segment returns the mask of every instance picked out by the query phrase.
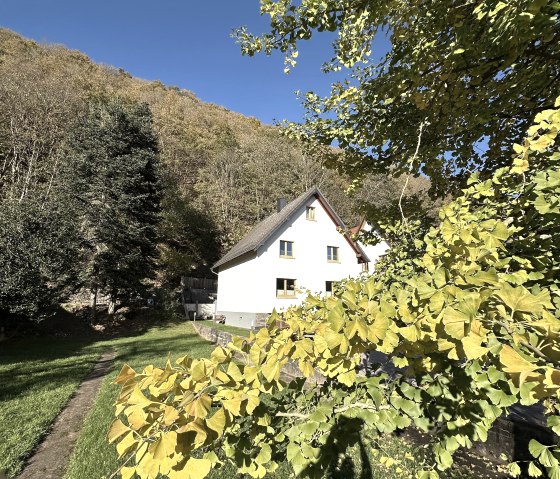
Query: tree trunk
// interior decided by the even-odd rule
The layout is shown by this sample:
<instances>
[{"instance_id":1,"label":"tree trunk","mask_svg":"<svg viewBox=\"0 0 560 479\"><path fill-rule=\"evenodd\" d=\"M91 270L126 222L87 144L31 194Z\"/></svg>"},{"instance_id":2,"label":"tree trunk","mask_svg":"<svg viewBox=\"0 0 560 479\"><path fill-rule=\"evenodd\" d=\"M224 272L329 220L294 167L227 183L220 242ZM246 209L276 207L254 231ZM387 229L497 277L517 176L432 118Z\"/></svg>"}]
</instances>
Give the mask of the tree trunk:
<instances>
[{"instance_id":1,"label":"tree trunk","mask_svg":"<svg viewBox=\"0 0 560 479\"><path fill-rule=\"evenodd\" d=\"M116 308L116 301L111 297L109 300L108 310L108 314L112 316L115 312Z\"/></svg>"},{"instance_id":2,"label":"tree trunk","mask_svg":"<svg viewBox=\"0 0 560 479\"><path fill-rule=\"evenodd\" d=\"M98 290L96 285L93 285L91 290L90 297L90 304L91 318L93 321L96 317L97 301Z\"/></svg>"}]
</instances>

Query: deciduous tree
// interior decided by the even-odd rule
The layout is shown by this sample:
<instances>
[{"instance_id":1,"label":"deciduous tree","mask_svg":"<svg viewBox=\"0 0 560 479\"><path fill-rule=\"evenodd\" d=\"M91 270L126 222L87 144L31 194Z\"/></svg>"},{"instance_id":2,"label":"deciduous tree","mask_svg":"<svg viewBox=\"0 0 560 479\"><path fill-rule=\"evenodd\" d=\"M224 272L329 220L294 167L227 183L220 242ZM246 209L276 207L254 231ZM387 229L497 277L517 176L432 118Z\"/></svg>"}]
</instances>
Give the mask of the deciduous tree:
<instances>
[{"instance_id":1,"label":"deciduous tree","mask_svg":"<svg viewBox=\"0 0 560 479\"><path fill-rule=\"evenodd\" d=\"M555 0L523 0L515 1L477 0L473 1L325 0L282 1L262 0L261 13L270 18L270 32L255 37L242 28L235 33L244 54L285 52L287 69L296 64L298 44L324 32L335 32L332 59L325 58L324 70L346 70L348 80L334 83L326 98L309 91L303 98L307 113L306 124L293 127L299 135L309 136L327 145L336 140L347 154L334 164L354 177L363 172L424 173L430 177L435 193L458 193L457 184L464 185L470 171L478 170L488 174L509 163L508 146L515 141L519 142L535 114L551 107L560 90L560 5ZM423 136L419 152L412 165L419 127L423 124ZM376 36L385 38L384 42L375 42Z\"/></svg>"}]
</instances>

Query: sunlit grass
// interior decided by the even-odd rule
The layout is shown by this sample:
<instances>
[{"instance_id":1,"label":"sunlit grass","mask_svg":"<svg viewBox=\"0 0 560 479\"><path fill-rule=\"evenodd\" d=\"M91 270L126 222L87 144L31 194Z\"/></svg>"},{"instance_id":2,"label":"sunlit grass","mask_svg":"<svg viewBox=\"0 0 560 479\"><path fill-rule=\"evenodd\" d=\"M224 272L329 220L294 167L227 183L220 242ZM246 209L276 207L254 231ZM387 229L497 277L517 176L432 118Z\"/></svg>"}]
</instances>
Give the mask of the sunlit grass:
<instances>
[{"instance_id":1,"label":"sunlit grass","mask_svg":"<svg viewBox=\"0 0 560 479\"><path fill-rule=\"evenodd\" d=\"M112 370L104 380L95 400L95 404L88 414L65 474L64 479L107 479L119 466L115 446L107 443L106 433L114 417L114 403L119 387L112 383L122 364L126 363L139 370L148 364L163 366L169 354L172 360L185 354L197 357L208 356L215 346L197 336L190 323L170 323L138 335L90 344L59 340L27 340L11 344L0 352L0 378L2 382L0 410L0 465L12 476L20 470L25 458L90 369L101 352L113 348L117 354ZM400 477L397 466L411 474L417 470L425 452L396 437L388 437L381 440L381 451L376 451L362 442L348 448L344 454L334 460L326 472L324 478L387 479ZM227 464L211 472L210 479L230 479L238 477L233 466ZM268 476L272 479L284 479L295 477L289 464L283 462L276 472ZM380 459L385 454L403 459L399 465L386 468ZM237 334L249 331L225 325L216 325L220 328ZM449 477L469 477L455 470Z\"/></svg>"},{"instance_id":2,"label":"sunlit grass","mask_svg":"<svg viewBox=\"0 0 560 479\"><path fill-rule=\"evenodd\" d=\"M48 430L50 425L65 405L82 380L92 368L102 351L96 346L88 346L81 342L58 339L39 339L34 338L0 343L0 471L4 471L9 477L15 476L22 468L26 458Z\"/></svg>"},{"instance_id":3,"label":"sunlit grass","mask_svg":"<svg viewBox=\"0 0 560 479\"><path fill-rule=\"evenodd\" d=\"M106 438L107 431L114 417L114 403L120 386L112 384L123 362L140 370L148 364L163 366L169 354L172 360L187 354L197 357L209 355L215 346L200 338L189 323L181 323L152 329L141 336L122 338L103 343L108 347L114 348L117 353L113 370L104 381L99 392L94 406L86 418L84 426L71 458L65 475L65 479L99 479L110 476L118 467L118 460L114 445L108 444Z\"/></svg>"},{"instance_id":4,"label":"sunlit grass","mask_svg":"<svg viewBox=\"0 0 560 479\"><path fill-rule=\"evenodd\" d=\"M200 321L198 323L204 326L223 331L228 332L234 335L240 336L247 337L249 336L250 330L244 328L233 326L227 324L223 324L217 323L213 321Z\"/></svg>"}]
</instances>

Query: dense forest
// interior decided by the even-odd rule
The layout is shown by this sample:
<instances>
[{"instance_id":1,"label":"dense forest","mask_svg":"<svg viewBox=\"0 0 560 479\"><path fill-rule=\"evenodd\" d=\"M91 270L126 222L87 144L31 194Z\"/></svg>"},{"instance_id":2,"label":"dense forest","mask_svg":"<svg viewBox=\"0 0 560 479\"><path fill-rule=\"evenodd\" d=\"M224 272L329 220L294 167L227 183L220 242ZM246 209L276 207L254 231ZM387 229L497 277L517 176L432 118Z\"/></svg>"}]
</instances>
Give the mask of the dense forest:
<instances>
[{"instance_id":1,"label":"dense forest","mask_svg":"<svg viewBox=\"0 0 560 479\"><path fill-rule=\"evenodd\" d=\"M0 311L5 318L42 318L77 291L90 292L93 307L99 294L109 298L111 307L141 295L152 285L177 287L180 274L211 276L210 266L255 224L274 211L277 198L291 199L316 184L351 227L365 213L393 215L405 180L383 175L372 175L349 196L345 193L351 182L343 175L323 166L340 153L336 149L301 143L284 135L282 129L201 101L191 92L154 81L143 81L118 68L95 64L86 55L60 46L40 45L7 30L0 30ZM430 184L425 178L412 178L406 190L404 204L415 210L435 211L434 203L426 197Z\"/></svg>"}]
</instances>

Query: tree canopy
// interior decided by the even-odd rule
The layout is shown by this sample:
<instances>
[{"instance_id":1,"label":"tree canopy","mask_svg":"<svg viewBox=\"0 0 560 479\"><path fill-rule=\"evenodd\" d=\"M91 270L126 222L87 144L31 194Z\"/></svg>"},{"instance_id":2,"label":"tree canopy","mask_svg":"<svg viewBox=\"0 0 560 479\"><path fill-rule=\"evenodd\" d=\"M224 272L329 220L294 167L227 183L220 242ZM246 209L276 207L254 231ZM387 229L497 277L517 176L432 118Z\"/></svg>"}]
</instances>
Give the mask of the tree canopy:
<instances>
[{"instance_id":1,"label":"tree canopy","mask_svg":"<svg viewBox=\"0 0 560 479\"><path fill-rule=\"evenodd\" d=\"M477 1L322 0L282 1L265 0L261 2L261 13L270 18L270 31L260 36L251 35L244 27L235 32L244 54L285 52L287 71L296 64L298 44L324 32L335 32L332 59L325 58L324 71L347 70L347 80L334 83L326 98L309 91L303 98L308 117L303 125L291 125L297 134L311 137L325 144L336 141L347 153L332 164L356 177L365 172L422 173L430 177L435 194L455 193L473 170L487 175L509 163L509 144L520 142L533 117L553 105L553 100L560 92L560 5L555 0ZM375 37L384 37L390 45L387 52L375 50L384 42L374 42ZM418 154L414 155L421 126L422 132Z\"/></svg>"},{"instance_id":2,"label":"tree canopy","mask_svg":"<svg viewBox=\"0 0 560 479\"><path fill-rule=\"evenodd\" d=\"M421 222L401 214L388 228L397 239L385 259L370 276L344 282L331 297L309 296L303 304L270 317L265 328L214 350L210 358L196 359L185 356L161 369L150 366L138 372L125 365L116 381L122 386L109 436L123 460L122 477L203 478L227 461L241 473L261 478L287 460L296 475L319 478L361 432L375 448L381 435L412 426L429 433L434 460L420 463L417 479L435 479L452 465L455 451L486 440L491 426L515 404L543 404L548 427L560 434L560 259L560 127L558 2L545 0L448 2L353 0L261 0L261 12L270 16L271 31L256 38L243 29L236 32L244 53L285 51L288 70L296 63L298 42L322 31L335 31L334 57L324 69L350 68L350 81L334 85L328 98L309 93L304 97L309 115L304 125L291 125L292 134L329 145L336 139L345 154L330 161L356 181L366 172L428 174L437 193L451 192L454 199L439 210L439 223L423 234L417 232ZM555 439L545 444L533 438L528 445L529 461L511 461L506 468L511 475L560 477L560 443ZM280 373L287 361L294 361L307 379L319 372L326 382L306 386L303 380L284 382ZM370 53L374 35L386 33L392 48L378 63ZM358 374L365 352L382 353L372 358L372 374ZM402 458L383 456L384 463L409 478L410 471L401 469Z\"/></svg>"}]
</instances>

